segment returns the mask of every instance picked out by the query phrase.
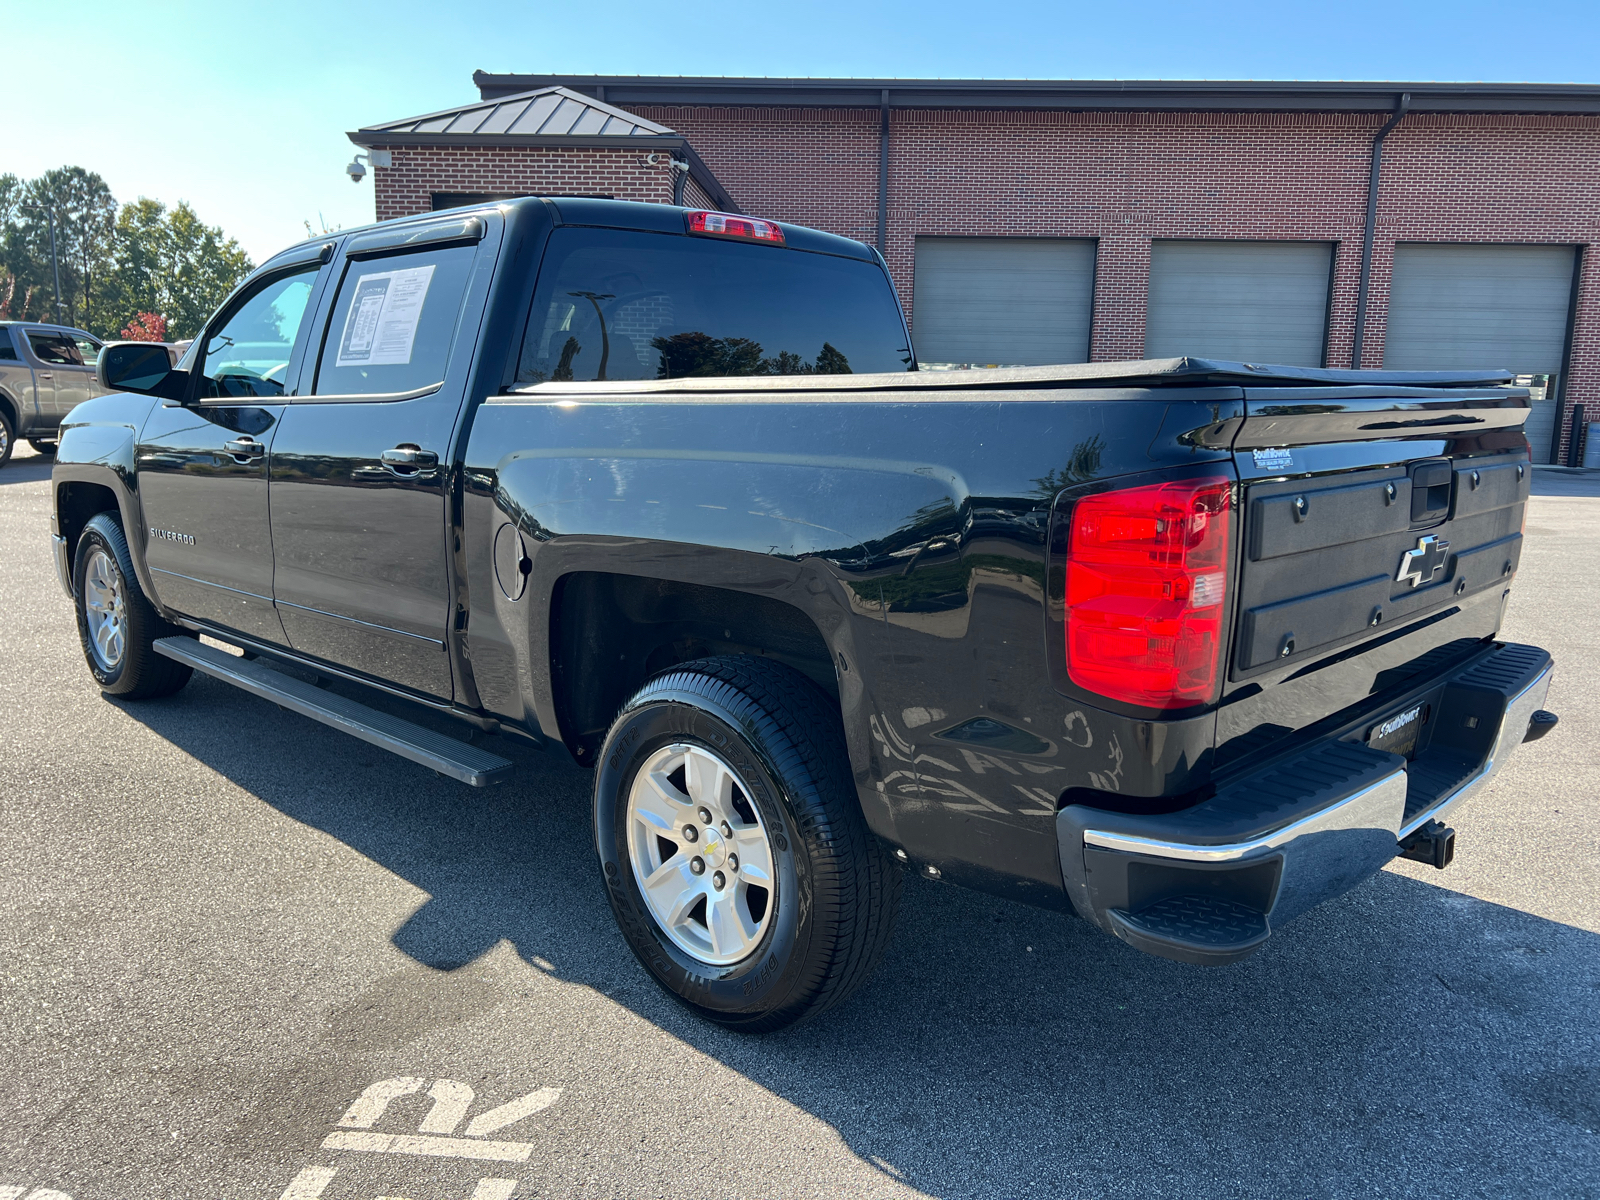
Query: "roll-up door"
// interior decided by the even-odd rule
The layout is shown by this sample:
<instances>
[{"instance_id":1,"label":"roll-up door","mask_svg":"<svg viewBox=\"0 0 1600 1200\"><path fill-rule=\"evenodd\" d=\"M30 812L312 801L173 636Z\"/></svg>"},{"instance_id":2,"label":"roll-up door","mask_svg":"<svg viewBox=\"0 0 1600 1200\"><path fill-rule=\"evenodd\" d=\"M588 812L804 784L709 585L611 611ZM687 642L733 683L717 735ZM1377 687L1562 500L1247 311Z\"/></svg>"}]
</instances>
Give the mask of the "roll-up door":
<instances>
[{"instance_id":1,"label":"roll-up door","mask_svg":"<svg viewBox=\"0 0 1600 1200\"><path fill-rule=\"evenodd\" d=\"M1247 362L1320 367L1324 361L1333 244L1313 241L1153 240L1145 353L1150 358L1189 356Z\"/></svg>"},{"instance_id":2,"label":"roll-up door","mask_svg":"<svg viewBox=\"0 0 1600 1200\"><path fill-rule=\"evenodd\" d=\"M913 337L919 362L924 366L966 365L977 366L1048 365L1088 361L1096 245L1092 239L917 237L915 244L915 275L913 297Z\"/></svg>"},{"instance_id":3,"label":"roll-up door","mask_svg":"<svg viewBox=\"0 0 1600 1200\"><path fill-rule=\"evenodd\" d=\"M1526 428L1534 462L1548 462L1555 428L1559 376L1565 353L1576 250L1573 246L1401 243L1396 246L1383 365L1395 369L1506 368L1525 378L1518 381L1532 386L1533 406Z\"/></svg>"}]
</instances>

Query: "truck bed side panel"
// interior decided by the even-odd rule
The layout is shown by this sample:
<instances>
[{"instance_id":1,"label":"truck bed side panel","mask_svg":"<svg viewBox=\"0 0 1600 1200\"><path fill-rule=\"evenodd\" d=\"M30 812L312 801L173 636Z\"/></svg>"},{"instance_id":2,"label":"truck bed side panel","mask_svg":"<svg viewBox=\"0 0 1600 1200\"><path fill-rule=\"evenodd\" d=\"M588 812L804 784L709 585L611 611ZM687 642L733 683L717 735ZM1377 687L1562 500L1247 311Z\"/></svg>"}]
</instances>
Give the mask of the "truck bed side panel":
<instances>
[{"instance_id":1,"label":"truck bed side panel","mask_svg":"<svg viewBox=\"0 0 1600 1200\"><path fill-rule=\"evenodd\" d=\"M1052 825L1057 798L1066 788L1136 773L1140 724L1063 697L1046 667L1043 633L1045 546L1051 502L1065 484L1202 461L1228 462L1226 449L1182 441L1184 433L1237 415L1237 389L1193 390L1179 402L1144 390L956 394L921 402L829 396L647 400L494 397L477 412L465 463L467 559L474 605L469 645L474 677L486 707L560 737L549 667L548 608L560 578L576 571L629 572L776 598L806 611L832 650L859 792L874 827L949 878L1049 902L1061 892ZM519 528L531 562L525 596L513 601L494 581L494 542L507 523ZM1106 756L1126 746L1127 769Z\"/></svg>"}]
</instances>

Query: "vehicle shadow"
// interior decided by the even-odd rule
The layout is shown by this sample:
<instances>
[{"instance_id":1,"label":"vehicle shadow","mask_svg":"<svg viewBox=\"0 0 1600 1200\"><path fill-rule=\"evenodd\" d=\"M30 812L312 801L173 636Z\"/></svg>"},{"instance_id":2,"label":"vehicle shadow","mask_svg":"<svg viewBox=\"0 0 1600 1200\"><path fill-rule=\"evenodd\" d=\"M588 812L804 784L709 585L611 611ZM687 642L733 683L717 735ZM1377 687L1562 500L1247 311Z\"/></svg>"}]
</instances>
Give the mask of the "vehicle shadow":
<instances>
[{"instance_id":1,"label":"vehicle shadow","mask_svg":"<svg viewBox=\"0 0 1600 1200\"><path fill-rule=\"evenodd\" d=\"M266 718L262 703L200 676L177 698L124 711L279 811L341 841L431 897L394 933L394 945L423 965L451 972L507 940L526 961L601 993L832 1126L863 1162L936 1197L1091 1196L1596 1195L1600 1185L1600 1076L1594 1001L1600 992L1600 937L1388 872L1288 927L1258 956L1230 968L1203 971L1143 956L1074 919L911 878L889 957L860 994L814 1023L764 1039L729 1034L691 1017L649 982L615 931L590 851L589 772L505 738L494 746L518 761L519 783L486 791L470 790L297 717Z\"/></svg>"},{"instance_id":2,"label":"vehicle shadow","mask_svg":"<svg viewBox=\"0 0 1600 1200\"><path fill-rule=\"evenodd\" d=\"M40 482L49 480L55 460L53 456L47 457L22 449L13 451L13 456L4 466L0 466L0 486L11 484Z\"/></svg>"}]
</instances>

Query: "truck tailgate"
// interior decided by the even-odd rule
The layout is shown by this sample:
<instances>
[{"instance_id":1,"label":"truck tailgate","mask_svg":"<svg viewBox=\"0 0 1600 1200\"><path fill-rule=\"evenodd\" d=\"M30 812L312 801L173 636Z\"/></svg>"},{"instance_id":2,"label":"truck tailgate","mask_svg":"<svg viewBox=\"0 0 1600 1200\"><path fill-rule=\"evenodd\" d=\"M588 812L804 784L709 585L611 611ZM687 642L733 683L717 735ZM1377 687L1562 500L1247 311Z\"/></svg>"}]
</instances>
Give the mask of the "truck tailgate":
<instances>
[{"instance_id":1,"label":"truck tailgate","mask_svg":"<svg viewBox=\"0 0 1600 1200\"><path fill-rule=\"evenodd\" d=\"M1233 447L1242 485L1235 608L1225 690L1218 716L1216 769L1221 772L1296 734L1310 734L1444 672L1482 647L1497 633L1520 555L1531 468L1522 426L1528 412L1526 394L1513 389L1362 388L1271 388L1246 390L1246 416Z\"/></svg>"}]
</instances>

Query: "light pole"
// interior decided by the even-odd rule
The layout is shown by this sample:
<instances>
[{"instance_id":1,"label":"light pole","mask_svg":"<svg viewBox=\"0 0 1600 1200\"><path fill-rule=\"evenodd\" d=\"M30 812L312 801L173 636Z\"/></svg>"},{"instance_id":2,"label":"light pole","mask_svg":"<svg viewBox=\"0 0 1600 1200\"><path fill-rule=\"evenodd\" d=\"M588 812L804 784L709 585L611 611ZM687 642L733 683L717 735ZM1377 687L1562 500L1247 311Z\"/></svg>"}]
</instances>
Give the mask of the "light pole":
<instances>
[{"instance_id":1,"label":"light pole","mask_svg":"<svg viewBox=\"0 0 1600 1200\"><path fill-rule=\"evenodd\" d=\"M47 207L34 205L20 205L20 211L42 213L47 216L53 274L53 283L56 315L58 322L62 321L62 308L58 258L53 216L53 210Z\"/></svg>"}]
</instances>

